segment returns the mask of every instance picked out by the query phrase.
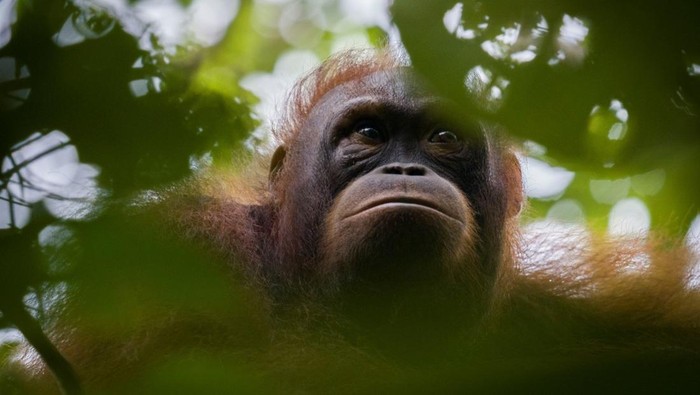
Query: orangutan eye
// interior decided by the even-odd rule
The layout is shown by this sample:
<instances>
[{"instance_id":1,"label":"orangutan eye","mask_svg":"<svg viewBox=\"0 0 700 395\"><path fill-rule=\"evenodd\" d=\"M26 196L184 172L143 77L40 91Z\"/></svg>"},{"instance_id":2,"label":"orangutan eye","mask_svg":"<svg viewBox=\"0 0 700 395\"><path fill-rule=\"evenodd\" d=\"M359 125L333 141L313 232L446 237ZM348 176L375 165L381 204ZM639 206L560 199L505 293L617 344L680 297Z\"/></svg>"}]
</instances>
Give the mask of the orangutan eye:
<instances>
[{"instance_id":1,"label":"orangutan eye","mask_svg":"<svg viewBox=\"0 0 700 395\"><path fill-rule=\"evenodd\" d=\"M428 141L432 143L443 144L450 144L459 142L459 137L455 133L448 130L437 130L429 137Z\"/></svg>"},{"instance_id":2,"label":"orangutan eye","mask_svg":"<svg viewBox=\"0 0 700 395\"><path fill-rule=\"evenodd\" d=\"M371 141L375 142L379 142L383 141L385 136L380 126L373 122L364 121L357 124L354 128L354 133L355 133Z\"/></svg>"}]
</instances>

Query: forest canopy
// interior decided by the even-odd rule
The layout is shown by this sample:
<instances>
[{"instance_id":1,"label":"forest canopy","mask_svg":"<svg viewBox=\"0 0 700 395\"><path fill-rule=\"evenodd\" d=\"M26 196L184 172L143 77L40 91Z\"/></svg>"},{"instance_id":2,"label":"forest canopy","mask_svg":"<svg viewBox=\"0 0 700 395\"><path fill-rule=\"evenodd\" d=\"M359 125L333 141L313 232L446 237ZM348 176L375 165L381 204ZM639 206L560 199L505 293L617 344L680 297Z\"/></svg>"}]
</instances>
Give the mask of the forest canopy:
<instances>
[{"instance_id":1,"label":"forest canopy","mask_svg":"<svg viewBox=\"0 0 700 395\"><path fill-rule=\"evenodd\" d=\"M190 265L207 255L191 247L164 240L153 234L136 234L123 223L129 211L112 209L123 202L145 202L157 191L210 169L234 173L255 153L269 153L276 143L269 130L293 81L332 54L347 48L387 46L406 53L414 69L437 93L450 99L472 119L498 125L518 148L528 199L523 225L587 226L615 236L646 234L651 231L674 236L692 245L700 240L699 196L700 110L700 3L687 0L588 2L570 0L514 1L190 0L31 0L2 0L0 8L0 392L14 390L12 371L2 369L15 359L25 339L59 359L50 369L61 369L60 354L48 343L51 329L75 318L94 330L119 337L164 305L234 316L245 309L246 290L231 290L224 278L210 267ZM203 354L190 359L175 354L144 376L144 388L167 392L167 374L180 374L183 388L214 390L219 385L251 390L266 388L235 358L220 366L216 356ZM63 302L79 288L82 302L69 308Z\"/></svg>"}]
</instances>

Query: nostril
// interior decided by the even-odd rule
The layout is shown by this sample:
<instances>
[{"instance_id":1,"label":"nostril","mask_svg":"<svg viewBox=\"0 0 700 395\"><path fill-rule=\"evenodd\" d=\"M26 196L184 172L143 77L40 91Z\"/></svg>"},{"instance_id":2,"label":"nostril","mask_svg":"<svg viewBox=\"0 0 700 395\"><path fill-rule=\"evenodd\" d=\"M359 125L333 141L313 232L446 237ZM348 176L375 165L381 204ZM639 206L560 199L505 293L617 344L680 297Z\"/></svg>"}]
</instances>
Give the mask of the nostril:
<instances>
[{"instance_id":1,"label":"nostril","mask_svg":"<svg viewBox=\"0 0 700 395\"><path fill-rule=\"evenodd\" d=\"M423 176L426 174L426 170L424 167L420 166L415 166L411 165L404 168L404 174L408 175L409 176Z\"/></svg>"},{"instance_id":2,"label":"nostril","mask_svg":"<svg viewBox=\"0 0 700 395\"><path fill-rule=\"evenodd\" d=\"M424 166L413 164L390 164L382 167L378 170L383 174L394 175L419 176L423 176L427 174L427 170Z\"/></svg>"},{"instance_id":3,"label":"nostril","mask_svg":"<svg viewBox=\"0 0 700 395\"><path fill-rule=\"evenodd\" d=\"M382 169L382 173L385 174L390 174L399 175L404 174L404 171L402 167L398 165L387 165L389 166L384 166Z\"/></svg>"}]
</instances>

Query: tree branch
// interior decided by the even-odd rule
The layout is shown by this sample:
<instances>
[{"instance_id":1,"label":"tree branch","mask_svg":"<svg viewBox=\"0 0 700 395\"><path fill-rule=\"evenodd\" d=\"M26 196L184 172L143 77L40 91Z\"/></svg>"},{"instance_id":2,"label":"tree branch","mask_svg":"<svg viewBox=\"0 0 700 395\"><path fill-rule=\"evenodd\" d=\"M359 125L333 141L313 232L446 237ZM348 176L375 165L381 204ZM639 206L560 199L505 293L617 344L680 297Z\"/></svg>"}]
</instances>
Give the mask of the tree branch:
<instances>
[{"instance_id":1,"label":"tree branch","mask_svg":"<svg viewBox=\"0 0 700 395\"><path fill-rule=\"evenodd\" d=\"M62 390L65 395L82 395L83 392L76 374L73 368L46 335L37 320L29 314L24 306L21 302L7 301L0 301L0 310L2 310L4 317L14 325L23 335L28 342L37 352L55 376Z\"/></svg>"}]
</instances>

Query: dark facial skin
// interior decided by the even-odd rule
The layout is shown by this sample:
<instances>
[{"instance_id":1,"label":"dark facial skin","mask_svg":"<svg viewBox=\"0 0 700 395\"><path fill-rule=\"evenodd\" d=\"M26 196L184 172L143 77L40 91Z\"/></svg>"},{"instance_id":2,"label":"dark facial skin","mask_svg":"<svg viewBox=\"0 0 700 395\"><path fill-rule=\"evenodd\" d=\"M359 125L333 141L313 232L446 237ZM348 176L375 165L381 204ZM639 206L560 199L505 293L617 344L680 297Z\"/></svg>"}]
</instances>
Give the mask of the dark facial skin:
<instances>
[{"instance_id":1,"label":"dark facial skin","mask_svg":"<svg viewBox=\"0 0 700 395\"><path fill-rule=\"evenodd\" d=\"M465 165L475 166L477 144L436 116L436 108L441 103L436 98L422 94L402 74L384 74L368 76L364 81L369 89L353 93L354 97L346 98L346 89L331 93L318 109L324 112L328 106L338 109L329 128L330 173L339 181L339 192L325 221L324 249L328 254L323 261L327 273L337 273L345 276L370 278L374 281L395 281L399 278L415 276L420 279L447 274L473 254L473 240L476 226L467 196L457 183L470 171ZM376 84L393 88L379 92L371 88Z\"/></svg>"},{"instance_id":2,"label":"dark facial skin","mask_svg":"<svg viewBox=\"0 0 700 395\"><path fill-rule=\"evenodd\" d=\"M455 337L475 324L491 299L500 256L505 214L505 201L494 185L499 177L494 176L487 137L482 130L457 117L450 104L426 92L407 71L393 70L373 74L337 87L325 95L313 109L286 153L278 153L273 161L273 175L283 155L285 173L278 178L290 181L281 189L279 228L289 232L281 245L281 265L289 261L283 253L311 247L313 252L300 263L312 279L312 294L319 291L352 327L357 324L375 345L398 355L407 351L405 340L410 339L410 353L417 355L435 355L435 343L429 339ZM304 281L291 285L297 289ZM398 327L403 336L396 336Z\"/></svg>"},{"instance_id":3,"label":"dark facial skin","mask_svg":"<svg viewBox=\"0 0 700 395\"><path fill-rule=\"evenodd\" d=\"M469 281L481 278L479 236L481 227L477 213L479 195L486 195L487 143L482 132L444 116L449 104L423 91L408 73L395 70L377 73L335 88L323 97L310 114L294 150L290 151L287 164L297 169L295 183L287 187L298 192L287 195L296 208L288 224L305 223L305 229L318 228L316 264L321 276L350 284L358 279L366 282L395 284L402 279L412 281L446 277ZM310 205L327 215L312 220Z\"/></svg>"}]
</instances>

